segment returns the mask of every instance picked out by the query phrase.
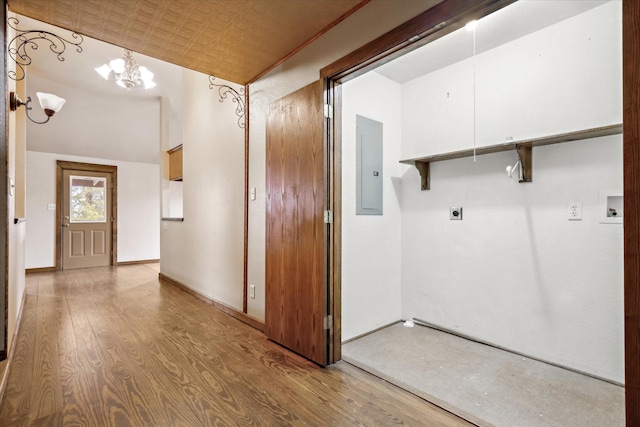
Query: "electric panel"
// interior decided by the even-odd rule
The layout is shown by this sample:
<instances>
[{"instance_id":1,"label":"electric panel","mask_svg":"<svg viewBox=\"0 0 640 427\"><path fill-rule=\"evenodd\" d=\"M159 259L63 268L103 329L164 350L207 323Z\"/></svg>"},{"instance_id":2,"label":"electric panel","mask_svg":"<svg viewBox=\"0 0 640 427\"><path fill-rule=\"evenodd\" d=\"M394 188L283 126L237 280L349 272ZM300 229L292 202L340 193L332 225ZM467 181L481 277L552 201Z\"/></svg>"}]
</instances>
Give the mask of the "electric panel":
<instances>
[{"instance_id":1,"label":"electric panel","mask_svg":"<svg viewBox=\"0 0 640 427\"><path fill-rule=\"evenodd\" d=\"M356 117L356 215L383 215L383 124L377 121L358 115Z\"/></svg>"}]
</instances>

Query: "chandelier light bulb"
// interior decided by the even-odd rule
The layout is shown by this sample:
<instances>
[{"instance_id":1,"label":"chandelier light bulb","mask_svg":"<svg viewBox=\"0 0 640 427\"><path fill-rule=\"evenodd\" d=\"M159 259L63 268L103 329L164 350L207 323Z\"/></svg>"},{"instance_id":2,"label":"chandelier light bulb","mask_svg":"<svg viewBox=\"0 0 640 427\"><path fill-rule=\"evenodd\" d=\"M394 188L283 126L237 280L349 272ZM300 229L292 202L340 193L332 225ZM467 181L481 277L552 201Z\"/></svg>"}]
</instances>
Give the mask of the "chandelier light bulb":
<instances>
[{"instance_id":1,"label":"chandelier light bulb","mask_svg":"<svg viewBox=\"0 0 640 427\"><path fill-rule=\"evenodd\" d=\"M103 64L101 67L95 68L95 71L99 73L105 80L108 80L111 72L112 71L111 67L107 64Z\"/></svg>"},{"instance_id":2,"label":"chandelier light bulb","mask_svg":"<svg viewBox=\"0 0 640 427\"><path fill-rule=\"evenodd\" d=\"M150 71L144 66L140 66L139 68L140 76L142 80L153 80L154 74Z\"/></svg>"},{"instance_id":3,"label":"chandelier light bulb","mask_svg":"<svg viewBox=\"0 0 640 427\"><path fill-rule=\"evenodd\" d=\"M144 85L145 89L150 89L156 86L157 86L157 84L151 80L144 80Z\"/></svg>"},{"instance_id":4,"label":"chandelier light bulb","mask_svg":"<svg viewBox=\"0 0 640 427\"><path fill-rule=\"evenodd\" d=\"M109 64L110 68L112 69L114 73L121 74L125 71L125 60L121 58L120 58L110 61Z\"/></svg>"}]
</instances>

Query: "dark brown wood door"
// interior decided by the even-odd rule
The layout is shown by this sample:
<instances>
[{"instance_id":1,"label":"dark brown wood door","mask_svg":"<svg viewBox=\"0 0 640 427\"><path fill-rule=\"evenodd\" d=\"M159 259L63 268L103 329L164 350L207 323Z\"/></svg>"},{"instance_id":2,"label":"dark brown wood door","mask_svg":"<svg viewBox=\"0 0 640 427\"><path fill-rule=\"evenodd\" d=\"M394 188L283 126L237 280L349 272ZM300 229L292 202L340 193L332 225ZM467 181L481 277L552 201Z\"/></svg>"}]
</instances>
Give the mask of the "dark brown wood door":
<instances>
[{"instance_id":1,"label":"dark brown wood door","mask_svg":"<svg viewBox=\"0 0 640 427\"><path fill-rule=\"evenodd\" d=\"M327 312L327 279L326 270L327 248L327 231L323 216L325 205L325 154L324 147L322 82L318 81L295 92L275 102L270 105L266 134L266 293L265 332L269 338L315 362L323 365L327 364L327 331L324 327L324 319Z\"/></svg>"}]
</instances>

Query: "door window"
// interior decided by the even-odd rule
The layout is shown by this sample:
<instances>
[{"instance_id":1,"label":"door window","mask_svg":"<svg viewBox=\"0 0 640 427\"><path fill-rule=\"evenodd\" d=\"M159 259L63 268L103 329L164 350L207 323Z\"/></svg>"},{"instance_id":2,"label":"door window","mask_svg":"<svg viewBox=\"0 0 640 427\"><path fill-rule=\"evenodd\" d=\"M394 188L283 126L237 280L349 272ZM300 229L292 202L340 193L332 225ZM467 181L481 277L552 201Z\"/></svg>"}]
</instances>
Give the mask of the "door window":
<instances>
[{"instance_id":1,"label":"door window","mask_svg":"<svg viewBox=\"0 0 640 427\"><path fill-rule=\"evenodd\" d=\"M71 175L70 180L70 222L75 223L84 223L99 222L103 223L107 221L106 208L106 178L102 177L76 176Z\"/></svg>"}]
</instances>

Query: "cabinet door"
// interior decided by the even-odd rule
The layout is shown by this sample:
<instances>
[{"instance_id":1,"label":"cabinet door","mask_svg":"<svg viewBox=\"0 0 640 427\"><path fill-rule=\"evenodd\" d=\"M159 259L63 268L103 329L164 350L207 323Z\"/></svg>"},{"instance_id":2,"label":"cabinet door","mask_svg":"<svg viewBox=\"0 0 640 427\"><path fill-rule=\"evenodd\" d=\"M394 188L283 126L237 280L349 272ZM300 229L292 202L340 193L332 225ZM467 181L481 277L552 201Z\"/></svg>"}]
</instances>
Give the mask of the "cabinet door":
<instances>
[{"instance_id":1,"label":"cabinet door","mask_svg":"<svg viewBox=\"0 0 640 427\"><path fill-rule=\"evenodd\" d=\"M183 166L182 145L169 151L169 170L170 180L181 181L183 176Z\"/></svg>"}]
</instances>

